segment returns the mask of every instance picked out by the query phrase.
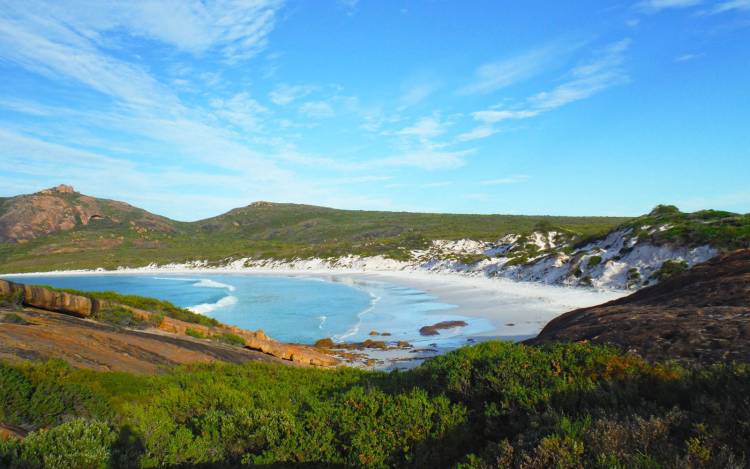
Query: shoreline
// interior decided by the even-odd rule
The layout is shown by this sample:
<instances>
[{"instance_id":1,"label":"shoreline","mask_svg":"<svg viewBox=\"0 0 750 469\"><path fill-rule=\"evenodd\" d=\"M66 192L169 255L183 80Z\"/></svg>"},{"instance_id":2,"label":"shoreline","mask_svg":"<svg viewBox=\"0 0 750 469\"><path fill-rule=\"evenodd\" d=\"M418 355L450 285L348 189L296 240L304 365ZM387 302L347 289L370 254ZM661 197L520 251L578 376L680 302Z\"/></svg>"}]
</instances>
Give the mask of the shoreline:
<instances>
[{"instance_id":1,"label":"shoreline","mask_svg":"<svg viewBox=\"0 0 750 469\"><path fill-rule=\"evenodd\" d=\"M493 325L493 330L476 336L477 338L514 337L536 336L550 320L565 312L606 302L627 295L630 291L582 288L512 280L499 277L493 278L475 274L417 269L365 269L334 267L296 268L287 266L259 267L209 267L171 264L162 266L151 265L137 268L120 268L116 270L90 269L0 274L14 277L92 275L205 274L222 275L251 275L317 278L332 281L338 278L366 281L379 281L414 288L435 297L436 301L456 307L439 313L489 320Z\"/></svg>"}]
</instances>

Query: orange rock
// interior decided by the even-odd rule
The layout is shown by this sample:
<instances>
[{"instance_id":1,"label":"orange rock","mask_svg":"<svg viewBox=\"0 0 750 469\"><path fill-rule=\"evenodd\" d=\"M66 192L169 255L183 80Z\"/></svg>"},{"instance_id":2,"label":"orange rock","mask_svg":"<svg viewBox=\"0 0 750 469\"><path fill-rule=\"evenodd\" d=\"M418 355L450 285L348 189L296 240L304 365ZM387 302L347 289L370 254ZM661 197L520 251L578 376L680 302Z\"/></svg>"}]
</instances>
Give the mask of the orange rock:
<instances>
[{"instance_id":1,"label":"orange rock","mask_svg":"<svg viewBox=\"0 0 750 469\"><path fill-rule=\"evenodd\" d=\"M0 280L0 293L7 296L15 294L19 291L23 291L23 304L47 310L59 312L85 318L90 317L96 310L97 305L96 300L83 296L60 292L37 286L17 284L4 280Z\"/></svg>"}]
</instances>

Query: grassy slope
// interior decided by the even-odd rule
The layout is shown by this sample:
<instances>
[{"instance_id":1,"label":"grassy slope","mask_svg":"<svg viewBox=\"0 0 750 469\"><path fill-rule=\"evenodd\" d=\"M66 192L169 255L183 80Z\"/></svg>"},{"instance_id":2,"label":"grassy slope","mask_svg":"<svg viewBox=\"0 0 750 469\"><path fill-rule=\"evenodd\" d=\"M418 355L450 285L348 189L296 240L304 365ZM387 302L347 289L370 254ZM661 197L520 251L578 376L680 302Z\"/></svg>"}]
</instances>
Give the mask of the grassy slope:
<instances>
[{"instance_id":1,"label":"grassy slope","mask_svg":"<svg viewBox=\"0 0 750 469\"><path fill-rule=\"evenodd\" d=\"M171 222L172 232L153 230L138 232L126 223L118 224L97 223L38 239L22 245L0 244L0 272L19 272L61 269L130 266L141 266L153 262L163 263L202 259L216 261L229 257L281 258L322 256L327 257L353 253L367 255L383 254L395 258L404 257L408 249L423 247L432 239L454 239L467 238L493 240L507 233L529 232L540 227L553 227L570 231L581 236L592 236L604 232L629 219L610 217L557 217L502 215L468 215L336 210L327 208L292 204L261 204L233 210L218 217L191 223Z\"/></svg>"},{"instance_id":2,"label":"grassy slope","mask_svg":"<svg viewBox=\"0 0 750 469\"><path fill-rule=\"evenodd\" d=\"M411 371L390 374L349 369L317 370L255 364L241 365L212 364L177 368L162 376L146 376L73 370L58 362L0 367L0 422L34 429L48 427L51 431L34 433L22 443L0 441L0 466L21 461L31 463L59 456L58 467L98 467L96 462L110 462L116 467L239 467L242 463L276 467L449 467L462 462L467 467L744 467L750 439L750 404L750 370L744 365L687 370L669 365L651 365L608 349L579 344L540 348L490 341L436 358ZM78 422L74 417L93 419L95 423Z\"/></svg>"}]
</instances>

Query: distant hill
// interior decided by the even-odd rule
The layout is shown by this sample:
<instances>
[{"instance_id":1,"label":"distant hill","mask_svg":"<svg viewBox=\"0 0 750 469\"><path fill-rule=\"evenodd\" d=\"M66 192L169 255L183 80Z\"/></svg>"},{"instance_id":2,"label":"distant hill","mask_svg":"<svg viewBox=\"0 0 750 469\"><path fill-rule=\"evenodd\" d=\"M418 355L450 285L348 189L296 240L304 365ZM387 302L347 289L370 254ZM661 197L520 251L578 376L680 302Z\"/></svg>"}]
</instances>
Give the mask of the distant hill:
<instances>
[{"instance_id":1,"label":"distant hill","mask_svg":"<svg viewBox=\"0 0 750 469\"><path fill-rule=\"evenodd\" d=\"M306 205L257 202L212 218L188 223L171 220L121 202L87 196L79 193L69 186L63 185L32 194L0 199L0 272L40 271L58 269L132 266L203 259L217 261L230 257L281 258L308 257L332 257L350 254L375 255L404 259L409 258L409 250L427 247L433 239L455 240L465 238L490 241L510 233L524 233L542 229L561 229L577 239L604 233L629 219L622 217L583 217L441 214L343 210Z\"/></svg>"},{"instance_id":2,"label":"distant hill","mask_svg":"<svg viewBox=\"0 0 750 469\"><path fill-rule=\"evenodd\" d=\"M47 235L86 227L93 231L121 227L138 232L151 230L164 233L174 233L176 222L132 206L122 202L91 197L76 192L73 187L64 184L32 194L0 199L0 242L24 243Z\"/></svg>"}]
</instances>

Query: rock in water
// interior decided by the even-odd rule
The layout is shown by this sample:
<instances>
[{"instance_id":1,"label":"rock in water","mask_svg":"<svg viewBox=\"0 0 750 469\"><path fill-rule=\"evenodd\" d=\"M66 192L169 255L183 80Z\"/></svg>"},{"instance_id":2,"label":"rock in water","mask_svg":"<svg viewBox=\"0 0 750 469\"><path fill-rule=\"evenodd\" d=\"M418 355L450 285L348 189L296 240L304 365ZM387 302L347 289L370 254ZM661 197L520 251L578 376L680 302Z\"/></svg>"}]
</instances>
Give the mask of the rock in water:
<instances>
[{"instance_id":1,"label":"rock in water","mask_svg":"<svg viewBox=\"0 0 750 469\"><path fill-rule=\"evenodd\" d=\"M464 321L456 320L451 321L445 321L441 322L428 326L421 327L419 331L422 336L430 336L439 335L439 331L445 329L449 329L459 327L464 327L468 324Z\"/></svg>"}]
</instances>

